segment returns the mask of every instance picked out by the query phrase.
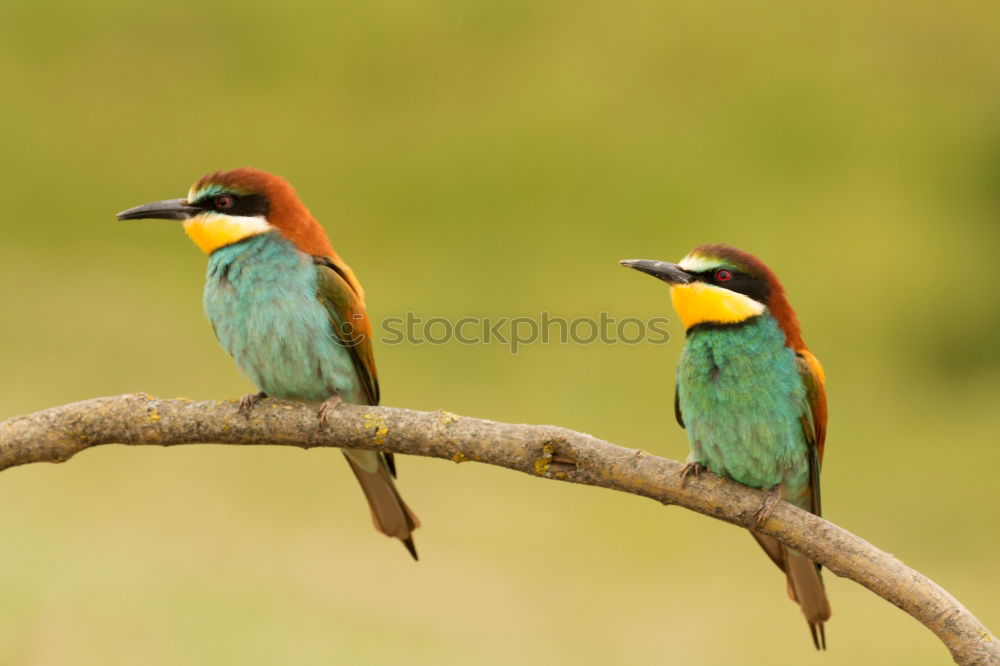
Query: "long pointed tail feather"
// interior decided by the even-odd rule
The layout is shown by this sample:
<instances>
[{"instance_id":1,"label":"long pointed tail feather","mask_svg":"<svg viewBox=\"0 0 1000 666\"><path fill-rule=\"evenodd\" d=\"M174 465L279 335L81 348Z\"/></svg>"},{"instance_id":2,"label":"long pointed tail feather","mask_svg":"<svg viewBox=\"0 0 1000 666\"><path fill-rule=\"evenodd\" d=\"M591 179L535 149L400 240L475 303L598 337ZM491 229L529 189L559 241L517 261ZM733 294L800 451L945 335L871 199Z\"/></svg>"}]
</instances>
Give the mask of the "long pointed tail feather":
<instances>
[{"instance_id":1,"label":"long pointed tail feather","mask_svg":"<svg viewBox=\"0 0 1000 666\"><path fill-rule=\"evenodd\" d=\"M369 504L375 529L388 536L400 539L415 560L419 559L412 537L412 532L421 525L419 520L402 499L395 486L389 466L379 452L361 450L344 450L344 454L362 489Z\"/></svg>"},{"instance_id":2,"label":"long pointed tail feather","mask_svg":"<svg viewBox=\"0 0 1000 666\"><path fill-rule=\"evenodd\" d=\"M831 610L822 580L819 566L807 558L794 551L790 551L774 538L751 531L752 535L776 565L786 573L789 597L799 604L809 626L813 642L817 649L826 649L826 644L824 623L831 618Z\"/></svg>"}]
</instances>

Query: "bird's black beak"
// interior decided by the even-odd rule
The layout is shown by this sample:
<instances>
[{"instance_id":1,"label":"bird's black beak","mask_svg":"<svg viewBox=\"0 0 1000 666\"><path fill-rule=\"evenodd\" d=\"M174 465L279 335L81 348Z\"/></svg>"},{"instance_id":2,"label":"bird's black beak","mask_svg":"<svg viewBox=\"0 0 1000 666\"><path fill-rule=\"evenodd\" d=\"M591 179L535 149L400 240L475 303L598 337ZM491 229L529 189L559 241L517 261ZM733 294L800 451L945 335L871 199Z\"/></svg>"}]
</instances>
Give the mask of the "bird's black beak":
<instances>
[{"instance_id":1,"label":"bird's black beak","mask_svg":"<svg viewBox=\"0 0 1000 666\"><path fill-rule=\"evenodd\" d=\"M691 282L695 279L693 275L687 272L675 264L654 260L622 260L619 264L653 276L671 285L682 284L687 284Z\"/></svg>"},{"instance_id":2,"label":"bird's black beak","mask_svg":"<svg viewBox=\"0 0 1000 666\"><path fill-rule=\"evenodd\" d=\"M185 199L169 199L150 203L134 207L117 213L117 220L150 219L184 220L203 212L200 208L189 205Z\"/></svg>"}]
</instances>

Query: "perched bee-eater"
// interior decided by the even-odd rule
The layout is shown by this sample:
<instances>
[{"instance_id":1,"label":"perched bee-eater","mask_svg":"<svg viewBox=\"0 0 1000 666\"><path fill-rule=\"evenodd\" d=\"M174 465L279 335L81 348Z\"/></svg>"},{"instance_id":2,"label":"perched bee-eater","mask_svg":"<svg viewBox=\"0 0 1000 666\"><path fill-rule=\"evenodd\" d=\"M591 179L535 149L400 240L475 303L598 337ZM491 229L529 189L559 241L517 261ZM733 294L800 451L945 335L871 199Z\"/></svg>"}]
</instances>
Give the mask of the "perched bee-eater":
<instances>
[{"instance_id":1,"label":"perched bee-eater","mask_svg":"<svg viewBox=\"0 0 1000 666\"><path fill-rule=\"evenodd\" d=\"M771 491L757 524L762 525L779 498L821 516L820 473L826 428L827 412L822 366L805 346L797 318L777 277L762 261L748 253L719 243L698 246L677 264L651 260L625 260L620 263L669 283L672 303L686 330L686 340L677 369L674 407L678 423L686 429L692 451L682 475L697 474L703 468L748 486ZM800 605L817 648L826 648L824 625L831 613L818 565L771 537L750 530L770 558L786 573L789 596Z\"/></svg>"},{"instance_id":2,"label":"perched bee-eater","mask_svg":"<svg viewBox=\"0 0 1000 666\"><path fill-rule=\"evenodd\" d=\"M181 221L186 233L209 257L203 304L219 342L261 392L241 398L240 409L248 417L256 401L266 397L321 403L318 417L326 421L331 410L339 401L376 406L379 401L379 391L362 288L348 265L334 251L324 230L299 199L289 183L279 177L250 167L205 175L192 186L186 198L158 201L119 212L118 219L161 219ZM363 450L343 451L368 500L376 530L401 540L416 560L412 532L420 523L401 498L394 484L395 466L392 454Z\"/></svg>"}]
</instances>

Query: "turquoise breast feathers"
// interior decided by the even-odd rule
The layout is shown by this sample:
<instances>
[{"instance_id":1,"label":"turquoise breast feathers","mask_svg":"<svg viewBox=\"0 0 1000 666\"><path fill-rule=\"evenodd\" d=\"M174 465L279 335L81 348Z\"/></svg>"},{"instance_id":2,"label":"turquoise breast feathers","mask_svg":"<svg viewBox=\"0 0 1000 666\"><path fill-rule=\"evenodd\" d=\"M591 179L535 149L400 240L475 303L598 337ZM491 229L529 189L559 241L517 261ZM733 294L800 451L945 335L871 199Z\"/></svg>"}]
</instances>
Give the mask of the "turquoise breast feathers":
<instances>
[{"instance_id":1,"label":"turquoise breast feathers","mask_svg":"<svg viewBox=\"0 0 1000 666\"><path fill-rule=\"evenodd\" d=\"M798 498L809 495L806 489L809 478L808 454L801 420L809 411L805 389L799 374L794 352L785 345L785 336L774 317L765 313L737 326L699 326L690 330L677 369L678 398L692 449L691 461L699 462L716 473L752 487L766 489L785 482L788 499L800 505Z\"/></svg>"},{"instance_id":2,"label":"turquoise breast feathers","mask_svg":"<svg viewBox=\"0 0 1000 666\"><path fill-rule=\"evenodd\" d=\"M317 298L317 269L310 256L298 250L278 233L268 232L219 249L210 256L204 295L204 307L222 346L234 359L244 374L267 395L278 398L321 402L337 392L346 402L362 402L360 386L349 351L339 343L332 332L330 316Z\"/></svg>"}]
</instances>

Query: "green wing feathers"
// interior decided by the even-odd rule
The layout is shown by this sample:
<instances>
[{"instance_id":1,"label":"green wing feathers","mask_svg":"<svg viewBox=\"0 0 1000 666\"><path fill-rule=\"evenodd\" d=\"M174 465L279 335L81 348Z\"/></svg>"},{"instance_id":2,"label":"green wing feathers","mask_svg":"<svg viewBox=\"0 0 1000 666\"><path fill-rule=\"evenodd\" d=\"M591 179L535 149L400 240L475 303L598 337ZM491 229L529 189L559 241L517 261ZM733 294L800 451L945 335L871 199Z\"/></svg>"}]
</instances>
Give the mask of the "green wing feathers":
<instances>
[{"instance_id":1,"label":"green wing feathers","mask_svg":"<svg viewBox=\"0 0 1000 666\"><path fill-rule=\"evenodd\" d=\"M808 449L810 477L809 482L811 511L817 515L821 515L820 472L824 449L827 417L827 408L824 382L825 378L822 367L817 359L806 348L797 352L797 358L799 373L805 387L808 410L802 415L802 427Z\"/></svg>"},{"instance_id":2,"label":"green wing feathers","mask_svg":"<svg viewBox=\"0 0 1000 666\"><path fill-rule=\"evenodd\" d=\"M369 405L377 405L380 399L378 382L371 342L371 326L365 308L362 292L349 268L329 257L314 257L317 272L318 298L329 314L333 331L345 348L349 350Z\"/></svg>"},{"instance_id":3,"label":"green wing feathers","mask_svg":"<svg viewBox=\"0 0 1000 666\"><path fill-rule=\"evenodd\" d=\"M379 404L380 394L371 341L371 326L365 309L363 293L350 268L335 257L313 257L317 273L317 297L329 315L332 332L349 351L367 404L375 405ZM348 462L364 492L370 508L374 525L378 531L401 540L415 560L417 553L411 533L420 526L419 520L402 499L393 480L396 475L395 461L391 453L362 450L343 450Z\"/></svg>"}]
</instances>

